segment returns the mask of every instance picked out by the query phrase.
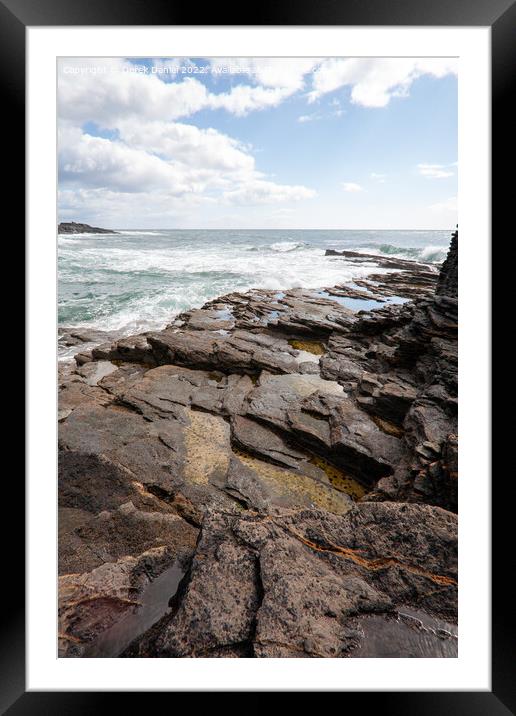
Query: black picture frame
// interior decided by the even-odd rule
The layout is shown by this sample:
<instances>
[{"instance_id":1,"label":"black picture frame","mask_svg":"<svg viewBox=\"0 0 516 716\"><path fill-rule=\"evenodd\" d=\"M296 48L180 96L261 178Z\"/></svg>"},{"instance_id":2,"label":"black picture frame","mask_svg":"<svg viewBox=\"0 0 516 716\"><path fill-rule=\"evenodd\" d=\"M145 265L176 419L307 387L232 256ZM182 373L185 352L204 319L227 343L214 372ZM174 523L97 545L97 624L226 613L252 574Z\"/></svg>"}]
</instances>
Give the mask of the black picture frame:
<instances>
[{"instance_id":1,"label":"black picture frame","mask_svg":"<svg viewBox=\"0 0 516 716\"><path fill-rule=\"evenodd\" d=\"M24 209L25 85L25 30L32 26L161 25L278 25L490 26L492 34L492 155L493 161L492 204L493 226L509 227L509 212L514 202L512 185L503 172L508 157L514 156L514 120L510 110L511 79L516 69L516 3L512 0L343 0L299 0L294 4L285 0L264 0L256 7L233 3L201 5L178 3L170 0L0 0L0 84L2 88L4 135L15 150L15 161L9 167L9 185L4 191L5 204L19 238ZM514 674L514 634L508 626L508 617L513 613L512 592L501 578L509 579L506 563L511 536L508 531L510 502L505 498L505 478L511 478L510 472L501 471L499 482L493 480L492 559L493 579L492 608L492 691L434 692L354 692L345 694L345 707L350 708L349 698L359 696L361 705L380 708L383 713L402 715L458 714L500 716L516 712L516 694ZM15 716L23 714L93 714L105 706L120 709L120 693L70 692L25 692L25 634L23 546L24 536L22 509L24 502L24 484L19 470L8 479L9 505L18 510L18 521L2 519L4 534L4 591L8 597L2 613L2 629L0 637L0 712ZM492 432L498 436L498 445L504 444L500 431ZM137 693L129 695L134 709Z\"/></svg>"}]
</instances>

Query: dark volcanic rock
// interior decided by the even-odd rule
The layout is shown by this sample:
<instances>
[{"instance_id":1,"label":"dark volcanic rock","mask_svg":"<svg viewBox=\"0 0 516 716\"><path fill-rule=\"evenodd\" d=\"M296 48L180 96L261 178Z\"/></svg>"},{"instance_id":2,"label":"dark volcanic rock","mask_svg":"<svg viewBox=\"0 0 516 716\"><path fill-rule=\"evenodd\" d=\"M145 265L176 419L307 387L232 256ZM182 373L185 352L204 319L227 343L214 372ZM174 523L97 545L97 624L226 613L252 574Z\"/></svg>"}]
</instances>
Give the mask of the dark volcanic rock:
<instances>
[{"instance_id":1,"label":"dark volcanic rock","mask_svg":"<svg viewBox=\"0 0 516 716\"><path fill-rule=\"evenodd\" d=\"M147 338L158 363L171 363L208 370L220 370L224 372L231 372L255 374L264 369L281 373L298 371L297 352L284 340L242 330L236 330L228 335L210 331L172 329L155 334L150 334Z\"/></svg>"},{"instance_id":2,"label":"dark volcanic rock","mask_svg":"<svg viewBox=\"0 0 516 716\"><path fill-rule=\"evenodd\" d=\"M212 513L205 520L194 558L173 612L135 646L133 656L226 656L237 651L247 656L266 657L334 657L351 655L364 638L364 633L357 629L357 617L368 614L393 615L401 606L412 607L449 621L456 621L457 589L456 516L443 510L426 506L378 503L358 505L342 517L319 511L286 512L273 518L253 515L239 517Z\"/></svg>"},{"instance_id":3,"label":"dark volcanic rock","mask_svg":"<svg viewBox=\"0 0 516 716\"><path fill-rule=\"evenodd\" d=\"M450 297L456 298L458 294L458 231L455 231L452 236L450 248L446 259L443 264L437 284L436 293Z\"/></svg>"},{"instance_id":4,"label":"dark volcanic rock","mask_svg":"<svg viewBox=\"0 0 516 716\"><path fill-rule=\"evenodd\" d=\"M112 230L91 226L87 224L74 222L61 222L58 227L58 234L96 233L94 234L114 234L119 233Z\"/></svg>"}]
</instances>

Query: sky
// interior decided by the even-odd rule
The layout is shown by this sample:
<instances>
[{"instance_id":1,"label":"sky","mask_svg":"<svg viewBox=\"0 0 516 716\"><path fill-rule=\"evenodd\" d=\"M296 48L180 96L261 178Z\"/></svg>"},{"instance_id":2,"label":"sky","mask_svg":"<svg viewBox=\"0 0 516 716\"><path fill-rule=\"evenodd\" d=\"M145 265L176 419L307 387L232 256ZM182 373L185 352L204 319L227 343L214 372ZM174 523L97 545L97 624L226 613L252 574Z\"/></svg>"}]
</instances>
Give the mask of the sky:
<instances>
[{"instance_id":1,"label":"sky","mask_svg":"<svg viewBox=\"0 0 516 716\"><path fill-rule=\"evenodd\" d=\"M130 229L452 229L457 222L457 60L453 58L124 58L61 58L58 67L58 212L60 221L78 221L109 228Z\"/></svg>"}]
</instances>

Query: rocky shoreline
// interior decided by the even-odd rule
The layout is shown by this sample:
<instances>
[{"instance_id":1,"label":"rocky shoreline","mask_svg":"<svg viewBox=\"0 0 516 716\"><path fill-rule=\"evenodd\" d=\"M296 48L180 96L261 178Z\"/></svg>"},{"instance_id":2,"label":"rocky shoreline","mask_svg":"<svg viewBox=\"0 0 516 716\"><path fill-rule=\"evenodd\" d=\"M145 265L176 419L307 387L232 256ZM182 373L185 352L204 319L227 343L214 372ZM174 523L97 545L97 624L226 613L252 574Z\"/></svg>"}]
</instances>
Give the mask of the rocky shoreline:
<instances>
[{"instance_id":1,"label":"rocky shoreline","mask_svg":"<svg viewBox=\"0 0 516 716\"><path fill-rule=\"evenodd\" d=\"M375 272L360 280L320 290L253 291L229 294L179 316L165 329L128 337L94 334L71 328L61 332L61 340L78 346L75 363L59 366L59 652L61 656L188 657L304 657L457 656L457 238L455 233L447 260L439 272L433 265L357 253L327 251L328 260L370 264Z\"/></svg>"}]
</instances>

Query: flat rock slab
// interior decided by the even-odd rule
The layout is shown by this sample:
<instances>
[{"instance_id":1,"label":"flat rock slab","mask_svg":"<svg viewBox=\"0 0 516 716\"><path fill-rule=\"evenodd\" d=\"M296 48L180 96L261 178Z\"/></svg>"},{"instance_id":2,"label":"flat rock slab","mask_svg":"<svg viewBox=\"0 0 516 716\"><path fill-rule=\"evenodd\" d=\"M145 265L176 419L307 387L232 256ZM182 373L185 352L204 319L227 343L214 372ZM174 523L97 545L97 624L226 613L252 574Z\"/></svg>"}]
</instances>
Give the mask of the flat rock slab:
<instances>
[{"instance_id":1,"label":"flat rock slab","mask_svg":"<svg viewBox=\"0 0 516 716\"><path fill-rule=\"evenodd\" d=\"M140 640L132 655L174 657L222 656L237 652L241 655L260 657L336 657L350 655L368 636L356 626L356 616L371 614L389 615L402 605L411 606L451 622L457 619L457 521L455 516L443 510L426 506L378 503L357 505L341 517L317 510L290 512L275 516L252 515L239 517L213 514L206 518L190 570L180 591L174 612L163 620L159 629Z\"/></svg>"},{"instance_id":2,"label":"flat rock slab","mask_svg":"<svg viewBox=\"0 0 516 716\"><path fill-rule=\"evenodd\" d=\"M169 363L207 370L219 370L226 373L231 372L255 374L264 369L280 373L296 372L299 366L295 358L299 353L289 345L288 341L242 330L239 330L223 335L215 331L206 331L170 329L159 333L150 334L147 338L157 362L161 364Z\"/></svg>"},{"instance_id":3,"label":"flat rock slab","mask_svg":"<svg viewBox=\"0 0 516 716\"><path fill-rule=\"evenodd\" d=\"M253 386L252 380L246 375L226 375L219 372L195 370L180 366L164 365L141 373L121 374L113 376L110 380L103 380L101 386L108 391L122 404L130 406L141 413L148 420L155 420L168 417L180 417L184 412L181 408L190 407L224 415L232 415L241 411L244 399Z\"/></svg>"},{"instance_id":4,"label":"flat rock slab","mask_svg":"<svg viewBox=\"0 0 516 716\"><path fill-rule=\"evenodd\" d=\"M98 329L85 327L68 327L60 326L58 329L58 343L65 346L76 346L82 344L97 344L104 343L108 341L113 341L121 337L119 332L109 332Z\"/></svg>"},{"instance_id":5,"label":"flat rock slab","mask_svg":"<svg viewBox=\"0 0 516 716\"><path fill-rule=\"evenodd\" d=\"M275 425L280 428L288 430L288 411L294 407L307 397L316 394L331 395L344 397L344 392L342 386L335 382L322 379L318 376L295 373L295 374L278 376L262 373L257 385L249 394L247 398L247 414Z\"/></svg>"},{"instance_id":6,"label":"flat rock slab","mask_svg":"<svg viewBox=\"0 0 516 716\"><path fill-rule=\"evenodd\" d=\"M208 485L211 479L222 480L230 458L230 427L223 418L207 414L184 410L179 419L170 414L168 418L149 420L135 411L115 405L102 408L92 404L77 407L63 424L60 436L60 446L63 450L101 456L109 460L143 484L173 493L182 488L183 484L196 485Z\"/></svg>"}]
</instances>

